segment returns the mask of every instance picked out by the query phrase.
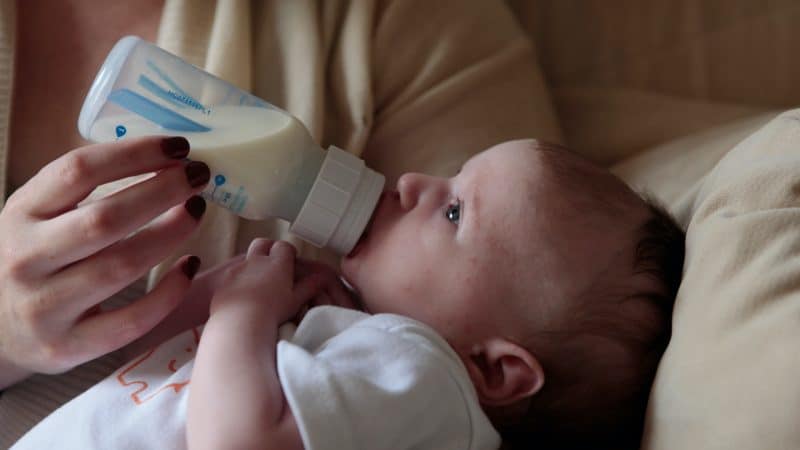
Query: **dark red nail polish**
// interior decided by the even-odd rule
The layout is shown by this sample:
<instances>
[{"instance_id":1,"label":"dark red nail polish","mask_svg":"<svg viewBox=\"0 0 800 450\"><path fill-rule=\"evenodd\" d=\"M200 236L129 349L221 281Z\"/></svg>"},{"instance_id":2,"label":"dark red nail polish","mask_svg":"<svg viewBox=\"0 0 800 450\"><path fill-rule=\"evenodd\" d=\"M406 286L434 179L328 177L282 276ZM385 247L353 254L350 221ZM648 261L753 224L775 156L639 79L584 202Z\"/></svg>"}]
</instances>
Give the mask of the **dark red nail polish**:
<instances>
[{"instance_id":1,"label":"dark red nail polish","mask_svg":"<svg viewBox=\"0 0 800 450\"><path fill-rule=\"evenodd\" d=\"M196 274L200 266L201 262L200 258L196 256L191 256L182 264L182 270L189 280L192 280Z\"/></svg>"},{"instance_id":2,"label":"dark red nail polish","mask_svg":"<svg viewBox=\"0 0 800 450\"><path fill-rule=\"evenodd\" d=\"M201 196L195 195L186 200L184 206L188 213L195 219L199 221L203 215L206 209L206 202Z\"/></svg>"},{"instance_id":3,"label":"dark red nail polish","mask_svg":"<svg viewBox=\"0 0 800 450\"><path fill-rule=\"evenodd\" d=\"M162 150L167 157L174 159L183 159L188 155L190 148L188 140L183 137L169 137L163 139L161 142L161 146Z\"/></svg>"},{"instance_id":4,"label":"dark red nail polish","mask_svg":"<svg viewBox=\"0 0 800 450\"><path fill-rule=\"evenodd\" d=\"M191 161L186 165L185 170L188 182L194 188L204 185L210 180L210 171L208 167L205 163L198 161Z\"/></svg>"}]
</instances>

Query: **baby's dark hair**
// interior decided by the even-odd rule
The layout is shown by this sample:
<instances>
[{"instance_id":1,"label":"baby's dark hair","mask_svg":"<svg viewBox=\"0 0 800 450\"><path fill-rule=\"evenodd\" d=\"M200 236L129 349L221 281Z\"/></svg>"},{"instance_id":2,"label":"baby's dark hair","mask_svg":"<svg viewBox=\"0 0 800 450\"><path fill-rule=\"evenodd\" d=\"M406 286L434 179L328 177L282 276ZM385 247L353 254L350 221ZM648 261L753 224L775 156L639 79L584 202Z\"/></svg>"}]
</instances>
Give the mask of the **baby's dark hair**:
<instances>
[{"instance_id":1,"label":"baby's dark hair","mask_svg":"<svg viewBox=\"0 0 800 450\"><path fill-rule=\"evenodd\" d=\"M647 404L657 367L670 339L672 309L682 277L686 233L665 208L649 196L643 194L637 202L645 204L646 219L635 229L630 250L622 258L622 268L613 269L618 276L599 276L595 283L571 302L570 319L547 330L539 330L526 346L537 356L545 371L545 386L533 397L525 415L515 420L498 424L506 448L585 449L639 449ZM606 188L587 189L585 184L603 170L561 147L536 143L535 147L553 168L553 175L566 182L564 187L587 192L579 202L585 207L602 208L609 214L621 214L622 207L613 200L626 190L630 195L637 196L623 183L610 174L602 176L614 178Z\"/></svg>"}]
</instances>

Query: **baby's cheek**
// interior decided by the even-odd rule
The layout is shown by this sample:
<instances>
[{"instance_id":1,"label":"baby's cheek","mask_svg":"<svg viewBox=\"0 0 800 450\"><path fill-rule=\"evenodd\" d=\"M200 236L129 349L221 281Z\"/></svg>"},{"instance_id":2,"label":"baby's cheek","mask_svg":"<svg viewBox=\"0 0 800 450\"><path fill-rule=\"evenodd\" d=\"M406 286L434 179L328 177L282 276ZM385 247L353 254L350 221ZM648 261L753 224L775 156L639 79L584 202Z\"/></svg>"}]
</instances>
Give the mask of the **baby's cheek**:
<instances>
[{"instance_id":1,"label":"baby's cheek","mask_svg":"<svg viewBox=\"0 0 800 450\"><path fill-rule=\"evenodd\" d=\"M418 283L416 283L412 280L408 279L397 279L397 290L400 294L406 297L416 296L419 290L425 290L427 286L422 286Z\"/></svg>"},{"instance_id":2,"label":"baby's cheek","mask_svg":"<svg viewBox=\"0 0 800 450\"><path fill-rule=\"evenodd\" d=\"M372 279L380 283L384 295L396 295L408 297L429 289L430 282L427 278L430 270L425 261L420 260L416 255L398 249L394 250L378 263L368 269Z\"/></svg>"}]
</instances>

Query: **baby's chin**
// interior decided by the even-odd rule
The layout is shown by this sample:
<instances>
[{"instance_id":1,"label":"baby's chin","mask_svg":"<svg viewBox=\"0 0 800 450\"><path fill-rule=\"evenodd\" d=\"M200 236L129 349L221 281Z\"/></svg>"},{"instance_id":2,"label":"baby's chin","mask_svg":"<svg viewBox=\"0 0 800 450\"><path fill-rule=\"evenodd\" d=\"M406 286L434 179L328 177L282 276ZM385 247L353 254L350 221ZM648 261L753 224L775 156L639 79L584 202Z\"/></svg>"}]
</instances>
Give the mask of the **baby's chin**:
<instances>
[{"instance_id":1,"label":"baby's chin","mask_svg":"<svg viewBox=\"0 0 800 450\"><path fill-rule=\"evenodd\" d=\"M341 259L340 266L340 273L342 280L346 283L350 290L360 296L361 291L359 287L359 281L358 272L359 262L357 258L352 258L346 257Z\"/></svg>"},{"instance_id":2,"label":"baby's chin","mask_svg":"<svg viewBox=\"0 0 800 450\"><path fill-rule=\"evenodd\" d=\"M348 256L346 256L340 259L339 269L342 276L352 287L355 287L354 282L354 272L356 264L356 261Z\"/></svg>"},{"instance_id":3,"label":"baby's chin","mask_svg":"<svg viewBox=\"0 0 800 450\"><path fill-rule=\"evenodd\" d=\"M355 268L361 263L363 251L362 253L363 242L360 239L351 252L345 255L340 258L340 270L343 274L348 273L346 274L352 275Z\"/></svg>"},{"instance_id":4,"label":"baby's chin","mask_svg":"<svg viewBox=\"0 0 800 450\"><path fill-rule=\"evenodd\" d=\"M369 274L363 272L360 268L357 260L343 260L340 266L341 277L343 281L355 297L360 306L360 309L368 313L373 314L377 312L375 308L377 306L371 304L361 287L360 281L365 277L369 277Z\"/></svg>"},{"instance_id":5,"label":"baby's chin","mask_svg":"<svg viewBox=\"0 0 800 450\"><path fill-rule=\"evenodd\" d=\"M355 302L355 309L371 314L375 314L369 307L368 303L364 299L361 292L358 288L346 275L342 274L341 279L346 288L350 291L350 294Z\"/></svg>"}]
</instances>

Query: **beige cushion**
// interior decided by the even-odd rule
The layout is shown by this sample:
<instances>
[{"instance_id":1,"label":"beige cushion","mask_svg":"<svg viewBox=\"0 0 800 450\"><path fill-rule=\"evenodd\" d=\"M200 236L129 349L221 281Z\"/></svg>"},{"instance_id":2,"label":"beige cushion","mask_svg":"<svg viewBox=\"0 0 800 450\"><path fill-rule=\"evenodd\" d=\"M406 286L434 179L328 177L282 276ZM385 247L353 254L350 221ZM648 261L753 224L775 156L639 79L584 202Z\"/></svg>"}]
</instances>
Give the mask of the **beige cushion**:
<instances>
[{"instance_id":1,"label":"beige cushion","mask_svg":"<svg viewBox=\"0 0 800 450\"><path fill-rule=\"evenodd\" d=\"M800 59L793 57L800 49L800 3L795 0L754 1L750 0L594 0L569 1L547 0L507 0L521 23L534 39L543 68L551 87L586 87L634 89L675 95L679 97L744 104L776 106L797 104L800 100L800 85L796 82L800 67Z\"/></svg>"},{"instance_id":2,"label":"beige cushion","mask_svg":"<svg viewBox=\"0 0 800 450\"><path fill-rule=\"evenodd\" d=\"M688 225L693 209L693 200L703 178L726 153L751 134L756 131L776 116L775 112L754 115L664 143L646 151L641 152L612 166L610 170L638 191L645 191L654 195L666 205L684 227Z\"/></svg>"},{"instance_id":3,"label":"beige cushion","mask_svg":"<svg viewBox=\"0 0 800 450\"><path fill-rule=\"evenodd\" d=\"M586 0L576 1L538 0L506 0L522 25L534 40L540 62L556 107L566 142L573 148L599 162L610 164L662 142L762 111L789 108L800 103L800 83L796 82L800 68L800 59L791 57L800 51L800 2L793 0L754 1L750 0Z\"/></svg>"},{"instance_id":4,"label":"beige cushion","mask_svg":"<svg viewBox=\"0 0 800 450\"><path fill-rule=\"evenodd\" d=\"M800 449L800 351L800 198L800 110L785 112L727 152L725 146L764 118L760 117L710 136L706 143L696 139L690 156L686 149L692 148L692 138L683 142L683 153L675 142L615 168L623 176L639 185L647 176L646 158L670 160L670 165L651 171L655 190L664 189L676 209L683 209L688 223L684 279L674 309L672 339L660 365L649 403L643 450L708 449ZM710 161L722 157L706 176L701 175ZM704 154L703 147L713 150ZM693 163L701 164L693 171Z\"/></svg>"}]
</instances>

